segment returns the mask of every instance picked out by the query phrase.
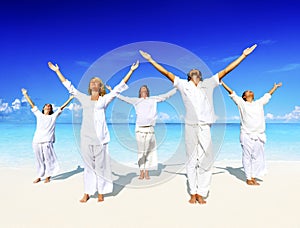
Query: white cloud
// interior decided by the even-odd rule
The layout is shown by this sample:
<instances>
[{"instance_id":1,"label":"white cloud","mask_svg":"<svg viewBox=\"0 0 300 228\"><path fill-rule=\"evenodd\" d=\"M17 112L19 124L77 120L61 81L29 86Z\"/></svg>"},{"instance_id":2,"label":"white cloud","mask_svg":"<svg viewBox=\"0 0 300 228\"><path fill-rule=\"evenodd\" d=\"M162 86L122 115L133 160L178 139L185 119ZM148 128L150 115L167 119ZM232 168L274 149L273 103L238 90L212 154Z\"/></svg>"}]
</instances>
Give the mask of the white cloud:
<instances>
[{"instance_id":1,"label":"white cloud","mask_svg":"<svg viewBox=\"0 0 300 228\"><path fill-rule=\"evenodd\" d=\"M12 106L11 106L13 110L19 110L21 106L21 101L19 99L15 99L13 103L12 101Z\"/></svg>"},{"instance_id":2,"label":"white cloud","mask_svg":"<svg viewBox=\"0 0 300 228\"><path fill-rule=\"evenodd\" d=\"M280 115L276 116L272 115L274 114L267 113L266 118L266 119L273 120L278 120L282 121L287 122L299 121L300 119L300 106L295 106L294 110L291 112L281 116Z\"/></svg>"},{"instance_id":3,"label":"white cloud","mask_svg":"<svg viewBox=\"0 0 300 228\"><path fill-rule=\"evenodd\" d=\"M166 121L170 120L170 116L166 113L162 112L160 112L157 117L157 120L164 122L166 122Z\"/></svg>"},{"instance_id":4,"label":"white cloud","mask_svg":"<svg viewBox=\"0 0 300 228\"><path fill-rule=\"evenodd\" d=\"M290 63L292 64L288 64L284 66L283 66L280 68L275 69L267 71L269 73L280 72L284 72L291 71L297 69L299 69L300 67L300 63Z\"/></svg>"}]
</instances>

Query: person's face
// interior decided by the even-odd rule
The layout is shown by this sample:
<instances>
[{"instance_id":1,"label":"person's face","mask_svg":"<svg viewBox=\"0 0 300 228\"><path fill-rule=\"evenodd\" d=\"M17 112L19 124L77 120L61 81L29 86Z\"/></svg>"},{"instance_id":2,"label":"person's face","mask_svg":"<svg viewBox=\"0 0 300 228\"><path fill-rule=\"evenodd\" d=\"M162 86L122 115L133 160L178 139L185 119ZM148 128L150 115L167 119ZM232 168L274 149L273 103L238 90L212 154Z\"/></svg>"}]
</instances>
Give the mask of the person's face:
<instances>
[{"instance_id":1,"label":"person's face","mask_svg":"<svg viewBox=\"0 0 300 228\"><path fill-rule=\"evenodd\" d=\"M141 87L140 92L141 99L142 98L146 98L147 96L147 88L145 87Z\"/></svg>"},{"instance_id":2,"label":"person's face","mask_svg":"<svg viewBox=\"0 0 300 228\"><path fill-rule=\"evenodd\" d=\"M50 115L48 114L52 111L52 107L51 104L46 104L43 109L45 115Z\"/></svg>"},{"instance_id":3,"label":"person's face","mask_svg":"<svg viewBox=\"0 0 300 228\"><path fill-rule=\"evenodd\" d=\"M244 99L249 102L252 102L254 99L254 93L251 91L246 91L243 98Z\"/></svg>"},{"instance_id":4,"label":"person's face","mask_svg":"<svg viewBox=\"0 0 300 228\"><path fill-rule=\"evenodd\" d=\"M199 71L197 70L191 70L189 74L191 79L191 81L195 83L195 85L199 85L198 84L201 80L201 76Z\"/></svg>"},{"instance_id":5,"label":"person's face","mask_svg":"<svg viewBox=\"0 0 300 228\"><path fill-rule=\"evenodd\" d=\"M96 79L92 79L90 82L90 83L89 87L92 92L96 92L98 93L100 91L101 83L100 81Z\"/></svg>"}]
</instances>

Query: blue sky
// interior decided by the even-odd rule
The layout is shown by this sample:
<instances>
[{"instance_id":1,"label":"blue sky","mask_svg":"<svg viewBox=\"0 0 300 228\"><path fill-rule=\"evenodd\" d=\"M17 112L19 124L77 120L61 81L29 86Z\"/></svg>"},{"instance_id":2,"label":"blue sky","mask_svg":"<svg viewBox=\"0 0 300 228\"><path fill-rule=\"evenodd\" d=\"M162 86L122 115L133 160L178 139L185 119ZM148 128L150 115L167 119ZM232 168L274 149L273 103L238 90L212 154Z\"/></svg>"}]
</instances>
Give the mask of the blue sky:
<instances>
[{"instance_id":1,"label":"blue sky","mask_svg":"<svg viewBox=\"0 0 300 228\"><path fill-rule=\"evenodd\" d=\"M26 107L20 107L17 99L22 100L21 88L25 87L39 108L45 103L62 104L69 96L54 74L46 67L49 60L59 64L64 74L77 86L90 66L99 58L115 49L128 44L145 41L155 41L171 43L186 49L195 54L207 65L211 72L215 73L223 69L234 58L241 54L243 49L257 42L258 48L240 65L223 80L240 95L246 89L253 90L257 99L269 90L275 82L283 81L283 86L276 91L269 104L264 108L268 121L285 122L300 122L300 102L296 95L299 86L300 66L300 36L299 23L300 8L297 1L204 1L200 0L196 1L135 1L54 1L7 1L0 6L1 47L0 58L1 62L0 105L0 118L6 120L13 116L19 118L33 118ZM222 88L228 121L237 121L238 110ZM161 77L144 64L128 83L136 86L145 75L143 69L148 69L152 77ZM165 92L172 88L171 83L158 83L153 90L153 94ZM168 112L169 104L159 106L162 118L171 118L174 113ZM68 109L62 117L68 119ZM127 71L129 66L124 66L122 73ZM137 92L132 90L128 95L133 95ZM182 72L179 77L186 77Z\"/></svg>"}]
</instances>

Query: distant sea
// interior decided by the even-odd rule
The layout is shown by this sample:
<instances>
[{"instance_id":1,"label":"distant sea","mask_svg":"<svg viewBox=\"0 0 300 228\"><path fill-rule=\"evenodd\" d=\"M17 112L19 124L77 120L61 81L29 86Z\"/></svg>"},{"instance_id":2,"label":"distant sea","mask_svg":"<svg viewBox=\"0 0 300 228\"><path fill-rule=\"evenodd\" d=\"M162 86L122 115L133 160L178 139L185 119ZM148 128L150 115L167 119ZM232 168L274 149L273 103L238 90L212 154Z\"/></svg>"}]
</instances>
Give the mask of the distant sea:
<instances>
[{"instance_id":1,"label":"distant sea","mask_svg":"<svg viewBox=\"0 0 300 228\"><path fill-rule=\"evenodd\" d=\"M10 123L0 122L0 130L1 134L0 141L0 167L10 167L14 168L31 167L35 168L35 161L32 149L32 140L35 129L35 124ZM266 127L267 141L265 148L266 161L300 161L300 124L271 123L267 123ZM116 161L130 166L137 167L136 161L137 157L136 152L136 144L134 130L136 125L132 124L108 124L111 140L109 144L109 151L112 159ZM61 166L65 169L69 169L83 165L78 144L80 125L56 123L56 140L54 147ZM158 150L159 163L164 163L177 154L179 161L185 163L184 138L184 124L157 124L155 128ZM240 126L237 122L227 124L215 124L212 128L213 141L216 146L217 161L236 160L241 160L242 151L240 145L239 138Z\"/></svg>"}]
</instances>

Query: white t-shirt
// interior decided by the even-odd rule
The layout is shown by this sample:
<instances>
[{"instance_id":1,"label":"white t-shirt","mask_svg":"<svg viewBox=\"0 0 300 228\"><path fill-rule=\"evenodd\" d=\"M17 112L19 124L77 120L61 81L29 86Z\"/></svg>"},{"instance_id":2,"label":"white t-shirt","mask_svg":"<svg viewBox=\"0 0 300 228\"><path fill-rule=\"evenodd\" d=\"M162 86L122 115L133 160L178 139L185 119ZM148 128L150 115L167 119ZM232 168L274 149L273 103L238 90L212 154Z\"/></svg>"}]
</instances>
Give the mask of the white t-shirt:
<instances>
[{"instance_id":1,"label":"white t-shirt","mask_svg":"<svg viewBox=\"0 0 300 228\"><path fill-rule=\"evenodd\" d=\"M135 109L136 113L136 126L155 126L157 114L157 103L160 102L164 101L176 93L177 89L176 88L171 90L167 93L155 96L145 97L147 98L141 98L127 97L120 95L117 97L121 100L133 105Z\"/></svg>"},{"instance_id":2,"label":"white t-shirt","mask_svg":"<svg viewBox=\"0 0 300 228\"><path fill-rule=\"evenodd\" d=\"M197 86L191 81L188 81L175 76L174 83L174 87L176 87L181 93L182 98L184 103L186 112L185 121L186 124L210 124L214 123L216 119L214 111L213 100L213 89L219 85L219 78L217 73L211 77L199 82Z\"/></svg>"},{"instance_id":3,"label":"white t-shirt","mask_svg":"<svg viewBox=\"0 0 300 228\"><path fill-rule=\"evenodd\" d=\"M268 103L271 97L270 93L266 93L263 97L255 101L250 102L244 101L242 97L237 96L235 92L233 92L233 93L229 95L236 104L238 107L240 115L241 127L241 133L244 133L252 135L256 135L263 134L265 131L265 125L264 110L263 106Z\"/></svg>"},{"instance_id":4,"label":"white t-shirt","mask_svg":"<svg viewBox=\"0 0 300 228\"><path fill-rule=\"evenodd\" d=\"M31 110L36 117L37 122L36 127L36 129L33 140L33 143L36 143L55 142L55 123L57 118L60 114L62 111L60 108L55 112L51 115L44 115L35 105Z\"/></svg>"},{"instance_id":5,"label":"white t-shirt","mask_svg":"<svg viewBox=\"0 0 300 228\"><path fill-rule=\"evenodd\" d=\"M72 85L70 81L67 80L62 84L66 87L70 94L74 95L74 97L78 99L82 106L83 110L82 116L81 133L81 140L83 140L88 144L105 144L110 141L110 137L105 117L105 110L109 103L119 94L123 91L127 89L128 87L123 80L109 93L99 97L97 101L91 100L91 96L80 92Z\"/></svg>"}]
</instances>

